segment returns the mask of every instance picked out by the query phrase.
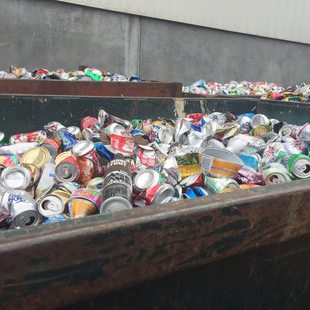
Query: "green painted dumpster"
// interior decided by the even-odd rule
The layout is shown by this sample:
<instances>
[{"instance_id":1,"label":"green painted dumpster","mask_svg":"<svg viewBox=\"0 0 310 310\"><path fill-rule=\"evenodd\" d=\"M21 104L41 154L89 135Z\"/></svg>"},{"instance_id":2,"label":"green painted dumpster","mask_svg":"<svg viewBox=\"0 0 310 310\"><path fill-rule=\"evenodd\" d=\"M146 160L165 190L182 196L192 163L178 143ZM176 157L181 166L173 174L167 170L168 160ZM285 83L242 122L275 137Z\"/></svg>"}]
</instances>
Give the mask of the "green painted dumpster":
<instances>
[{"instance_id":1,"label":"green painted dumpster","mask_svg":"<svg viewBox=\"0 0 310 310\"><path fill-rule=\"evenodd\" d=\"M0 301L1 309L52 309L56 308L79 309L308 309L310 299L310 180L304 180L282 185L265 187L176 202L171 204L144 208L136 208L109 215L96 215L81 219L24 229L0 232ZM304 105L300 108L282 103L276 106L261 103L259 99L209 98L161 98L77 97L17 95L0 95L1 130L11 134L27 130L39 129L49 121L57 120L67 125L76 125L84 115L95 115L100 107L112 114L127 118L159 116L174 117L193 112L232 111L238 114L248 112L265 113L285 121L291 108L291 120L300 124L308 120L310 106Z\"/></svg>"}]
</instances>

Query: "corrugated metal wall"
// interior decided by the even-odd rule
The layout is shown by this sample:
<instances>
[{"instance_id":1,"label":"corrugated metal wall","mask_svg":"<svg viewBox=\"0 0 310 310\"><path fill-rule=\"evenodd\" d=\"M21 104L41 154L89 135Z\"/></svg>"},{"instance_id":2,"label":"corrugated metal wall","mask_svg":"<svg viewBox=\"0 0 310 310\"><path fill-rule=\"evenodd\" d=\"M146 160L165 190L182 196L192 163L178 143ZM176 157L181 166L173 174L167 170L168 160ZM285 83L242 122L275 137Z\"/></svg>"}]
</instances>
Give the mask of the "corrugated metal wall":
<instances>
[{"instance_id":1,"label":"corrugated metal wall","mask_svg":"<svg viewBox=\"0 0 310 310\"><path fill-rule=\"evenodd\" d=\"M57 0L60 1L127 13L186 23L219 29L273 38L310 44L310 0L194 0L157 0L153 1L149 0Z\"/></svg>"}]
</instances>

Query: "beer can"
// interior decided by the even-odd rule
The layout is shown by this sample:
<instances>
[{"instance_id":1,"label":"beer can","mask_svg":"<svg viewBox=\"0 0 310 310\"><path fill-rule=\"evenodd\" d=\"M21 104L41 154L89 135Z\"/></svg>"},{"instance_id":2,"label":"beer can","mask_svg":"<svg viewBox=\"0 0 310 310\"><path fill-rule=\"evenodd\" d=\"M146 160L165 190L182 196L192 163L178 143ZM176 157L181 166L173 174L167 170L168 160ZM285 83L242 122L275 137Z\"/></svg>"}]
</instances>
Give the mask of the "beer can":
<instances>
[{"instance_id":1,"label":"beer can","mask_svg":"<svg viewBox=\"0 0 310 310\"><path fill-rule=\"evenodd\" d=\"M32 176L30 171L29 170L22 166L18 166L14 167L9 167L3 170L2 174L1 175L1 182L3 186L9 189L19 189L23 190L27 188L31 185Z\"/></svg>"},{"instance_id":2,"label":"beer can","mask_svg":"<svg viewBox=\"0 0 310 310\"><path fill-rule=\"evenodd\" d=\"M159 172L156 171L151 169L146 169L139 171L135 177L134 176L133 185L134 190L137 194L142 192L148 188L157 185L160 181L160 176Z\"/></svg>"},{"instance_id":3,"label":"beer can","mask_svg":"<svg viewBox=\"0 0 310 310\"><path fill-rule=\"evenodd\" d=\"M121 183L116 183L108 186L104 188L103 193L103 202L100 207L100 213L104 214L116 212L132 208L131 199L132 201L132 189L130 189L128 185Z\"/></svg>"},{"instance_id":4,"label":"beer can","mask_svg":"<svg viewBox=\"0 0 310 310\"><path fill-rule=\"evenodd\" d=\"M47 195L40 199L38 203L38 210L41 215L45 217L51 216L52 215L61 214L65 212L65 208L66 204L70 197L70 193L67 192L59 189L57 189L52 191Z\"/></svg>"},{"instance_id":5,"label":"beer can","mask_svg":"<svg viewBox=\"0 0 310 310\"><path fill-rule=\"evenodd\" d=\"M148 204L153 205L159 204L165 199L168 197L174 197L175 193L175 190L173 186L169 184L157 184L157 185L147 188L146 193L146 202L147 200Z\"/></svg>"},{"instance_id":6,"label":"beer can","mask_svg":"<svg viewBox=\"0 0 310 310\"><path fill-rule=\"evenodd\" d=\"M45 140L47 136L45 131L39 130L39 131L24 133L17 134L10 137L10 144L15 144L24 142L35 142L38 144L42 144L44 140Z\"/></svg>"},{"instance_id":7,"label":"beer can","mask_svg":"<svg viewBox=\"0 0 310 310\"><path fill-rule=\"evenodd\" d=\"M59 145L55 139L54 139L49 138L45 139L42 145L42 147L46 148L49 152L52 158L55 159L57 157L59 150Z\"/></svg>"},{"instance_id":8,"label":"beer can","mask_svg":"<svg viewBox=\"0 0 310 310\"><path fill-rule=\"evenodd\" d=\"M80 175L80 168L76 159L72 154L71 156L67 157L56 166L55 171L55 177L58 182L71 182L76 181L79 179Z\"/></svg>"},{"instance_id":9,"label":"beer can","mask_svg":"<svg viewBox=\"0 0 310 310\"><path fill-rule=\"evenodd\" d=\"M13 192L8 195L8 203L10 211L12 222L12 226L15 228L20 228L32 226L35 226L40 223L41 217L37 210L37 205L31 196L31 195L24 191L17 190Z\"/></svg>"},{"instance_id":10,"label":"beer can","mask_svg":"<svg viewBox=\"0 0 310 310\"><path fill-rule=\"evenodd\" d=\"M94 132L89 128L85 128L84 130L83 128L82 135L85 140L91 141L95 143L96 142L101 142L101 139L100 134Z\"/></svg>"},{"instance_id":11,"label":"beer can","mask_svg":"<svg viewBox=\"0 0 310 310\"><path fill-rule=\"evenodd\" d=\"M297 154L299 155L294 155L289 158L288 163L288 169L291 174L297 178L301 179L305 179L310 177L310 159L307 155Z\"/></svg>"},{"instance_id":12,"label":"beer can","mask_svg":"<svg viewBox=\"0 0 310 310\"><path fill-rule=\"evenodd\" d=\"M109 174L110 172L121 171L128 174L131 178L132 172L132 168L130 163L126 160L125 159L123 155L119 153L117 153L116 155L115 153L114 159L107 164L106 170L106 174Z\"/></svg>"},{"instance_id":13,"label":"beer can","mask_svg":"<svg viewBox=\"0 0 310 310\"><path fill-rule=\"evenodd\" d=\"M67 131L73 135L76 140L82 140L83 138L82 133L79 127L75 126L70 126L66 128Z\"/></svg>"},{"instance_id":14,"label":"beer can","mask_svg":"<svg viewBox=\"0 0 310 310\"><path fill-rule=\"evenodd\" d=\"M128 186L132 193L132 188L133 186L131 177L126 173L119 171L115 171L117 172L111 172L105 176L103 188L105 188L110 185L117 184L123 184L127 186Z\"/></svg>"},{"instance_id":15,"label":"beer can","mask_svg":"<svg viewBox=\"0 0 310 310\"><path fill-rule=\"evenodd\" d=\"M36 147L24 153L24 154L21 159L21 163L26 164L32 164L36 166L40 169L47 163L49 162L53 162L53 160L49 152L46 148L42 147Z\"/></svg>"}]
</instances>

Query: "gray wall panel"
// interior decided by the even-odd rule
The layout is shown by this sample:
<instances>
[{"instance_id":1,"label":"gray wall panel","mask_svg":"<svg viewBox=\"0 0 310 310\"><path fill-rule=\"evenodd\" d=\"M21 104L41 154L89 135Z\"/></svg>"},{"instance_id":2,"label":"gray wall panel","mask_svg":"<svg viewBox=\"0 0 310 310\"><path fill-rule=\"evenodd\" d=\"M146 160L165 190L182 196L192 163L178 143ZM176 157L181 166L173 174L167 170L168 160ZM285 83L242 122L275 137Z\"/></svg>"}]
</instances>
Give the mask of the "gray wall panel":
<instances>
[{"instance_id":1,"label":"gray wall panel","mask_svg":"<svg viewBox=\"0 0 310 310\"><path fill-rule=\"evenodd\" d=\"M7 69L10 64L32 68L44 66L52 70L62 66L66 69L76 69L80 63L126 74L140 74L145 79L190 83L201 78L223 82L231 80L264 80L287 84L303 81L310 82L310 45L264 38L184 24L130 15L52 1L42 0L0 0L0 69Z\"/></svg>"}]
</instances>

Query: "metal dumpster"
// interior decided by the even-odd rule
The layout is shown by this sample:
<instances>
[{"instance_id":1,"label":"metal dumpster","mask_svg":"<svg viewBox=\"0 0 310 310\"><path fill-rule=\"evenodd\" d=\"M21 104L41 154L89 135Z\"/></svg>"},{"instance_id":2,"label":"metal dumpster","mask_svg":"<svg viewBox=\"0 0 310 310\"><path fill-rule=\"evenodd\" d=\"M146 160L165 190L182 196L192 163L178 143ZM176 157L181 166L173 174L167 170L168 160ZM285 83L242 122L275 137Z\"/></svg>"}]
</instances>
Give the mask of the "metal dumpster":
<instances>
[{"instance_id":1,"label":"metal dumpster","mask_svg":"<svg viewBox=\"0 0 310 310\"><path fill-rule=\"evenodd\" d=\"M96 215L81 219L20 230L0 232L0 269L1 309L63 308L72 309L298 309L307 309L310 301L310 180L305 180L277 186L272 186L217 195L148 208L138 208L109 215ZM162 98L116 98L1 95L0 100L1 130L9 134L39 128L49 121L58 120L66 125L75 124L84 116L90 114L96 115L98 108L102 108L111 113L125 118L156 116L174 117L186 113L202 111L232 111L239 113L254 111L258 113L271 112L280 120L287 120L288 103L280 103L277 107L263 105L258 99L244 100L240 99ZM307 112L310 106L302 105L300 109L295 108L293 114L297 124L307 120Z\"/></svg>"}]
</instances>

